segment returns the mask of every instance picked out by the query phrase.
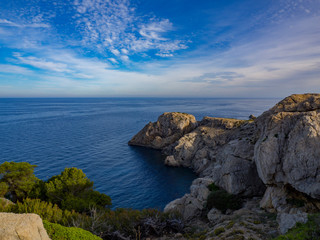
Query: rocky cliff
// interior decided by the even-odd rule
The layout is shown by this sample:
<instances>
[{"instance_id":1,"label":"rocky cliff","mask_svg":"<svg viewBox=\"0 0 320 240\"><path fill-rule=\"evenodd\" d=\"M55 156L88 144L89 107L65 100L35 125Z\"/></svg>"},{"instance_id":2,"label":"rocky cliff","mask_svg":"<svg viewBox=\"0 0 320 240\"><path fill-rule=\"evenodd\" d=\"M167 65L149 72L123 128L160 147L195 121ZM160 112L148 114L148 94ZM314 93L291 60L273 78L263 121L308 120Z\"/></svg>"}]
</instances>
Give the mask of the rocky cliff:
<instances>
[{"instance_id":1,"label":"rocky cliff","mask_svg":"<svg viewBox=\"0 0 320 240\"><path fill-rule=\"evenodd\" d=\"M317 211L320 207L320 94L303 94L289 96L264 113L256 119L242 120L207 117L197 123L191 114L171 113L166 113L160 116L157 122L150 123L131 140L129 144L161 149L167 156L165 163L170 166L180 166L191 167L199 174L200 178L194 181L187 195L170 203L166 207L164 211L177 210L188 220L192 219L203 213L209 191L207 186L213 183L230 193L240 196L244 199L250 199L261 196L260 206L272 212L278 213L278 221L280 225L280 231L284 232L298 221L306 221L306 212ZM287 218L293 223L288 224Z\"/></svg>"}]
</instances>

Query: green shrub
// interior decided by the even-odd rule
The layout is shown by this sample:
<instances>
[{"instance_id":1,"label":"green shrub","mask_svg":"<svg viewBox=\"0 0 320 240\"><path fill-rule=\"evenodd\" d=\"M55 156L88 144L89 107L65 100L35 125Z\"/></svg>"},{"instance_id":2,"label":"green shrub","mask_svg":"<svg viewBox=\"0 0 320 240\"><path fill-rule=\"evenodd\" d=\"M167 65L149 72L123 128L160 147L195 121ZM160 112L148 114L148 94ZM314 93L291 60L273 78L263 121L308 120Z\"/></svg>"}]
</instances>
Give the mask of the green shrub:
<instances>
[{"instance_id":1,"label":"green shrub","mask_svg":"<svg viewBox=\"0 0 320 240\"><path fill-rule=\"evenodd\" d=\"M107 205L111 205L111 198L106 195L93 190L93 182L88 179L84 173L80 169L74 168L65 168L65 170L59 175L53 177L46 182L44 187L46 195L49 201L57 204L63 209L74 210L79 212L83 212L88 211L91 206L100 207L104 208Z\"/></svg>"},{"instance_id":2,"label":"green shrub","mask_svg":"<svg viewBox=\"0 0 320 240\"><path fill-rule=\"evenodd\" d=\"M288 231L288 233L284 235L279 236L274 240L311 240L320 239L320 214L316 214L314 215L310 215L307 223L303 224L299 223L292 229Z\"/></svg>"},{"instance_id":3,"label":"green shrub","mask_svg":"<svg viewBox=\"0 0 320 240\"><path fill-rule=\"evenodd\" d=\"M53 204L48 202L42 201L39 199L31 199L27 198L20 202L18 201L15 205L11 205L2 210L2 211L18 213L34 213L39 215L43 219L54 223L58 223L63 225L68 226L72 225L74 221L80 222L86 221L87 223L89 217L74 211L63 210L59 208L56 204ZM86 224L81 224L84 225Z\"/></svg>"},{"instance_id":4,"label":"green shrub","mask_svg":"<svg viewBox=\"0 0 320 240\"><path fill-rule=\"evenodd\" d=\"M224 212L228 209L236 210L237 209L241 208L241 202L239 198L237 196L230 194L224 190L218 190L210 193L207 199L207 209L216 208L223 212Z\"/></svg>"},{"instance_id":5,"label":"green shrub","mask_svg":"<svg viewBox=\"0 0 320 240\"><path fill-rule=\"evenodd\" d=\"M212 182L209 186L208 184L208 189L211 191L216 191L221 189L213 183Z\"/></svg>"},{"instance_id":6,"label":"green shrub","mask_svg":"<svg viewBox=\"0 0 320 240\"><path fill-rule=\"evenodd\" d=\"M217 236L226 231L225 230L223 227L219 227L221 228L218 228L214 230L214 234Z\"/></svg>"},{"instance_id":7,"label":"green shrub","mask_svg":"<svg viewBox=\"0 0 320 240\"><path fill-rule=\"evenodd\" d=\"M46 230L49 236L52 240L102 240L101 238L87 231L80 228L72 227L65 227L58 224L47 222L49 221L44 220L43 223Z\"/></svg>"},{"instance_id":8,"label":"green shrub","mask_svg":"<svg viewBox=\"0 0 320 240\"><path fill-rule=\"evenodd\" d=\"M21 200L24 198L28 197L28 195L32 190L35 184L39 179L35 177L34 173L34 169L37 165L32 165L26 162L14 163L16 162L5 162L0 165L0 195L3 196L5 195L13 201Z\"/></svg>"},{"instance_id":9,"label":"green shrub","mask_svg":"<svg viewBox=\"0 0 320 240\"><path fill-rule=\"evenodd\" d=\"M9 188L9 185L5 182L0 182L0 197L4 197L4 195L8 192Z\"/></svg>"}]
</instances>

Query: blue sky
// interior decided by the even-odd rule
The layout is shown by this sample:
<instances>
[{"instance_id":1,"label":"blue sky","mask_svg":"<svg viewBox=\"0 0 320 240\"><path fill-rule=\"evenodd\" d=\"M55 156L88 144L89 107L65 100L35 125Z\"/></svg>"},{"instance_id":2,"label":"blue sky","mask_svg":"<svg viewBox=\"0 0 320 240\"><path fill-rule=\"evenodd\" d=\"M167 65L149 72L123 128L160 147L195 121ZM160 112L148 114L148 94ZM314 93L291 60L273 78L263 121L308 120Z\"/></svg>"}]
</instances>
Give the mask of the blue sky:
<instances>
[{"instance_id":1,"label":"blue sky","mask_svg":"<svg viewBox=\"0 0 320 240\"><path fill-rule=\"evenodd\" d=\"M157 0L7 0L0 2L0 97L284 97L293 93L320 92L320 0Z\"/></svg>"}]
</instances>

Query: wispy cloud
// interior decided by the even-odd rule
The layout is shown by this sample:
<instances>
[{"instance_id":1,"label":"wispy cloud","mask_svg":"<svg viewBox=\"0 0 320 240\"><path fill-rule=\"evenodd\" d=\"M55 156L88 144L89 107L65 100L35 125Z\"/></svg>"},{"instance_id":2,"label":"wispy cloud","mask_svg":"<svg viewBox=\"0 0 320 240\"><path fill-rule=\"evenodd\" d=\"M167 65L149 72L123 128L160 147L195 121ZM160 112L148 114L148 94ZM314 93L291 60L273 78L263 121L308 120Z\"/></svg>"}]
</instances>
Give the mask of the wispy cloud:
<instances>
[{"instance_id":1,"label":"wispy cloud","mask_svg":"<svg viewBox=\"0 0 320 240\"><path fill-rule=\"evenodd\" d=\"M4 19L0 19L0 26L5 26L21 28L49 28L50 26L49 24L43 23L31 23L27 24L23 23L22 24L14 22Z\"/></svg>"},{"instance_id":2,"label":"wispy cloud","mask_svg":"<svg viewBox=\"0 0 320 240\"><path fill-rule=\"evenodd\" d=\"M74 4L77 11L76 17L78 25L83 37L83 43L87 46L95 46L101 51L111 52L116 57L120 59L128 59L120 55L136 54L134 53L145 52L152 50L156 50L158 54L168 54L172 55L175 51L187 48L186 44L182 40L176 39L172 39L163 35L173 30L173 24L167 19L158 19L154 17L148 18L144 18L135 14L135 9L130 6L129 0L112 0L108 1L100 0L77 0Z\"/></svg>"},{"instance_id":3,"label":"wispy cloud","mask_svg":"<svg viewBox=\"0 0 320 240\"><path fill-rule=\"evenodd\" d=\"M244 75L236 73L237 72L215 72L213 73L206 73L200 76L191 78L192 79L183 80L183 82L191 82L202 83L219 84L225 84L226 82L235 80L244 77Z\"/></svg>"}]
</instances>

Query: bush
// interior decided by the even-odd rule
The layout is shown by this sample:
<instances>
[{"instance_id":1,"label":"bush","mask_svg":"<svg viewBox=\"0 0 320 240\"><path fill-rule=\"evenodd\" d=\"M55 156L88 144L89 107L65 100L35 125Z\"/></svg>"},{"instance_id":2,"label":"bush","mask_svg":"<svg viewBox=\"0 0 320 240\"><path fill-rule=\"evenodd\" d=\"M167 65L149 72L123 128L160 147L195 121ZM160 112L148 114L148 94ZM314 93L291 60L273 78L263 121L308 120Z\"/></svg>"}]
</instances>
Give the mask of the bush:
<instances>
[{"instance_id":1,"label":"bush","mask_svg":"<svg viewBox=\"0 0 320 240\"><path fill-rule=\"evenodd\" d=\"M37 165L32 165L26 162L14 163L16 162L6 162L0 165L0 177L1 175L0 184L0 195L2 196L6 195L9 199L15 202L24 198L28 197L28 195L32 190L35 184L39 179L35 177L34 173L34 169Z\"/></svg>"},{"instance_id":2,"label":"bush","mask_svg":"<svg viewBox=\"0 0 320 240\"><path fill-rule=\"evenodd\" d=\"M216 191L221 189L213 183L212 182L209 186L208 184L208 189L211 191Z\"/></svg>"},{"instance_id":3,"label":"bush","mask_svg":"<svg viewBox=\"0 0 320 240\"><path fill-rule=\"evenodd\" d=\"M58 224L47 222L49 221L44 220L43 223L46 230L49 236L52 240L102 240L101 238L87 231L80 228L72 227L65 227Z\"/></svg>"},{"instance_id":4,"label":"bush","mask_svg":"<svg viewBox=\"0 0 320 240\"><path fill-rule=\"evenodd\" d=\"M227 209L230 209L235 210L241 208L241 202L239 198L237 196L230 194L224 190L218 190L210 193L207 199L207 209L216 208L225 213Z\"/></svg>"},{"instance_id":5,"label":"bush","mask_svg":"<svg viewBox=\"0 0 320 240\"><path fill-rule=\"evenodd\" d=\"M53 204L48 202L42 201L39 199L31 199L27 198L20 202L19 201L14 205L10 205L0 210L5 212L24 213L33 213L37 214L44 220L51 221L49 222L58 223L67 226L73 225L73 222L77 221L78 223L81 219L81 222L88 221L89 217L74 211L63 210L59 208L56 204Z\"/></svg>"},{"instance_id":6,"label":"bush","mask_svg":"<svg viewBox=\"0 0 320 240\"><path fill-rule=\"evenodd\" d=\"M63 209L74 210L79 212L83 212L88 211L91 206L99 207L103 208L107 205L111 205L111 198L106 195L93 190L93 182L88 179L84 173L80 169L74 168L65 168L65 170L59 175L53 177L46 182L44 187L45 189L46 195L49 201L57 204Z\"/></svg>"}]
</instances>

